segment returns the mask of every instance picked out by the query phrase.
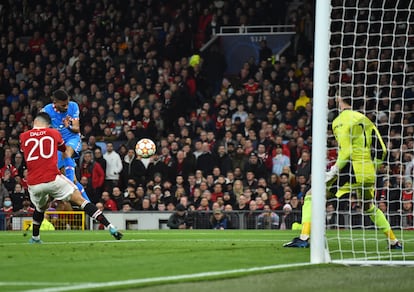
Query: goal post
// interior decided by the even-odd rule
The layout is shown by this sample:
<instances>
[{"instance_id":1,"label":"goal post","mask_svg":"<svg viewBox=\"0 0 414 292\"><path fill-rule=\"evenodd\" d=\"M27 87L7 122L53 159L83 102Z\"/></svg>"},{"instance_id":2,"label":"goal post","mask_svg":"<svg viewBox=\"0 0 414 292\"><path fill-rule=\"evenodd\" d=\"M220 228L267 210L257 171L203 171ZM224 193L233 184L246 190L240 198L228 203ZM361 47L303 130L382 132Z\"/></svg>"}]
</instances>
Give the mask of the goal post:
<instances>
[{"instance_id":1,"label":"goal post","mask_svg":"<svg viewBox=\"0 0 414 292\"><path fill-rule=\"evenodd\" d=\"M325 0L316 0L315 26L314 67L313 111L312 132L312 138L313 142L312 151L312 215L311 230L312 234L311 239L311 263L317 264L329 261L325 252L325 211L326 193L325 182L326 146L327 134L326 130L328 125L327 120L328 113L327 106L328 101L329 75L329 47L330 7Z\"/></svg>"},{"instance_id":2,"label":"goal post","mask_svg":"<svg viewBox=\"0 0 414 292\"><path fill-rule=\"evenodd\" d=\"M414 170L414 0L386 0L382 1L370 0L316 0L315 26L312 155L312 216L310 261L315 264L330 262L353 264L371 264L414 265L413 187ZM386 145L388 154L383 165L376 174L375 196L372 202L378 208L382 210L396 236L403 246L402 250L388 249L389 245L380 227L374 225L369 216L363 211L364 201L356 196L352 190L347 198L332 201L336 209L330 214L334 220L327 225L325 173L328 160L327 153L335 149L336 145L327 145L327 141L332 141L331 125L338 113L333 103L335 89L344 85L351 87L352 107L362 113L371 120L378 129Z\"/></svg>"}]
</instances>

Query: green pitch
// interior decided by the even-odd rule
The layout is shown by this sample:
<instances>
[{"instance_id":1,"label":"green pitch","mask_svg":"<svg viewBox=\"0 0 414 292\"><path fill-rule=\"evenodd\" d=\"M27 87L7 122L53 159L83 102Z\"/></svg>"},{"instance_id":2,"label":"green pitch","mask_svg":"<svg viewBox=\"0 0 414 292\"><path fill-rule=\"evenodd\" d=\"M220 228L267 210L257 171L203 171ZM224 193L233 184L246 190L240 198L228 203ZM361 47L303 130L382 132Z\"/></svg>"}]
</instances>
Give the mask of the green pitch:
<instances>
[{"instance_id":1,"label":"green pitch","mask_svg":"<svg viewBox=\"0 0 414 292\"><path fill-rule=\"evenodd\" d=\"M402 291L412 289L414 268L381 266L369 267L349 267L331 264L321 265L309 265L310 249L283 248L282 244L297 235L297 231L229 230L222 231L204 230L162 230L158 231L127 231L121 241L116 241L105 231L61 231L42 233L43 245L28 245L28 237L23 237L21 232L0 232L0 291L118 291L124 289L128 291L212 291L212 289L223 291L275 291L280 289L288 291L304 289L308 290L363 291ZM414 232L405 232L404 237L407 241L406 254L414 251ZM385 250L385 241L369 240L358 249L375 249L375 245L382 245ZM354 241L348 240L349 232L342 232L341 242L343 249L350 249ZM362 238L362 231L354 231L353 238ZM402 251L392 251L391 255L399 259ZM377 235L372 231L364 234L373 238ZM335 236L337 232L329 231L329 237ZM397 287L391 284L398 283Z\"/></svg>"}]
</instances>

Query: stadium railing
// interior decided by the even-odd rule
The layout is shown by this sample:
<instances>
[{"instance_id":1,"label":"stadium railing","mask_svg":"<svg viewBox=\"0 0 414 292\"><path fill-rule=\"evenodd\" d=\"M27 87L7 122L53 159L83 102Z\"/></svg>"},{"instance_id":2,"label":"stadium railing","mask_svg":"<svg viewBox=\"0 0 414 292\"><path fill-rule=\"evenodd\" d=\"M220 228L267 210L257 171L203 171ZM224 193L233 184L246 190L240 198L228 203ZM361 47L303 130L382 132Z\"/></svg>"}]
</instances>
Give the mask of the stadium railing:
<instances>
[{"instance_id":1,"label":"stadium railing","mask_svg":"<svg viewBox=\"0 0 414 292\"><path fill-rule=\"evenodd\" d=\"M147 230L168 229L167 224L168 220L172 213L167 211L162 212L158 211L133 211L131 212L105 212L105 216L114 224L122 230ZM85 214L83 211L55 211L51 212L47 212L50 221L54 226L56 230L92 230L100 228L99 223ZM258 216L264 212L263 211L235 211L225 212L231 223L231 229L281 229L283 214L282 210L272 211L279 216L279 224L272 224L271 220L262 220L259 225ZM344 211L339 213L334 222L327 220L327 229L351 229L374 228L368 217L361 212L357 212L351 213ZM210 219L213 213L212 211L191 211L189 216L194 229L210 229ZM24 230L29 229L32 222L32 217L15 214L11 219L10 230ZM285 224L287 229L296 228L300 228L301 212L294 210ZM387 214L393 228L399 227L401 212L391 212ZM0 230L7 230L6 221L0 214ZM413 226L404 226L403 229L413 229Z\"/></svg>"}]
</instances>

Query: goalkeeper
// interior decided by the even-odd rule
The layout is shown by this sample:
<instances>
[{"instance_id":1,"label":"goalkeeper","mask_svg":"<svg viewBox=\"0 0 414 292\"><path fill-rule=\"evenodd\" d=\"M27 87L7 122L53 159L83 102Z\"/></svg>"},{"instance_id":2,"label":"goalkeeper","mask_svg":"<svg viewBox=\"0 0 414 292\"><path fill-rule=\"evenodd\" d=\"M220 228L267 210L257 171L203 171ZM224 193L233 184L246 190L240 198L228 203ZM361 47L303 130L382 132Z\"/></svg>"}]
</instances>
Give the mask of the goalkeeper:
<instances>
[{"instance_id":1,"label":"goalkeeper","mask_svg":"<svg viewBox=\"0 0 414 292\"><path fill-rule=\"evenodd\" d=\"M334 188L331 187L337 187L335 195L338 198L355 191L359 200L363 199L363 204L364 212L369 215L371 220L386 236L390 249L402 249L402 245L397 239L382 211L376 207L373 203L376 174L376 167L382 163L386 155L386 147L376 127L367 117L351 108L351 92L349 87L344 86L336 97L337 106L340 113L333 122L332 126L334 135L339 147L337 161L326 174L326 181L328 192ZM302 212L302 230L300 236L285 244L284 247L309 247L309 240L311 225L311 191L308 191L305 197ZM375 147L374 155L371 154L371 146Z\"/></svg>"}]
</instances>

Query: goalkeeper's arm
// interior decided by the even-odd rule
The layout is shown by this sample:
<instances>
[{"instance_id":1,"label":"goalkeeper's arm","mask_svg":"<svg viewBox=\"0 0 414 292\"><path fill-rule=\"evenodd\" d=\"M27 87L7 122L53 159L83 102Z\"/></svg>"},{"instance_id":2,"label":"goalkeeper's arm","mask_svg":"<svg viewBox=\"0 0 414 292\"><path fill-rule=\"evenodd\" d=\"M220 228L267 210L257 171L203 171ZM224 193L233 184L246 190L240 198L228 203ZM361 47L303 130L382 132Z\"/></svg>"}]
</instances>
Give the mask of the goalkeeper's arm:
<instances>
[{"instance_id":1,"label":"goalkeeper's arm","mask_svg":"<svg viewBox=\"0 0 414 292\"><path fill-rule=\"evenodd\" d=\"M376 169L378 169L382 165L385 160L388 153L387 154L387 149L385 144L377 128L374 125L373 130L373 139L375 139L374 149L373 162Z\"/></svg>"}]
</instances>

